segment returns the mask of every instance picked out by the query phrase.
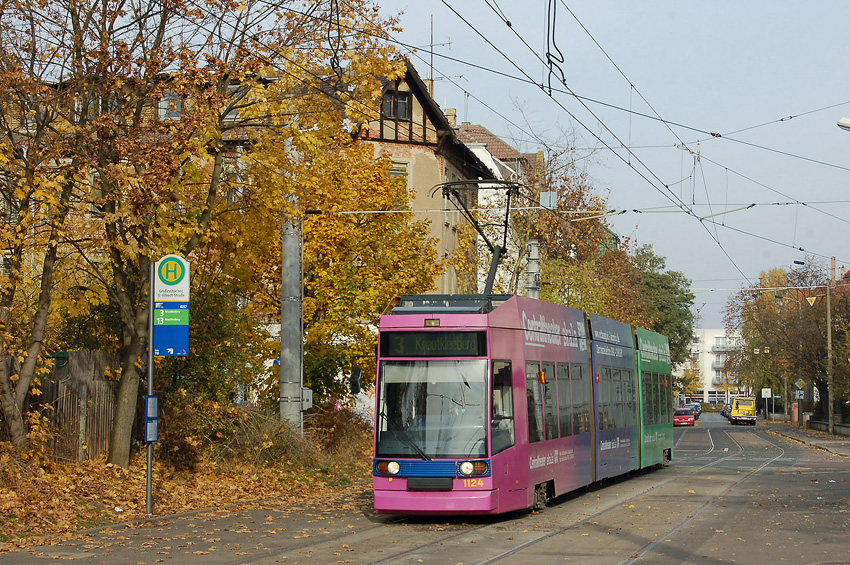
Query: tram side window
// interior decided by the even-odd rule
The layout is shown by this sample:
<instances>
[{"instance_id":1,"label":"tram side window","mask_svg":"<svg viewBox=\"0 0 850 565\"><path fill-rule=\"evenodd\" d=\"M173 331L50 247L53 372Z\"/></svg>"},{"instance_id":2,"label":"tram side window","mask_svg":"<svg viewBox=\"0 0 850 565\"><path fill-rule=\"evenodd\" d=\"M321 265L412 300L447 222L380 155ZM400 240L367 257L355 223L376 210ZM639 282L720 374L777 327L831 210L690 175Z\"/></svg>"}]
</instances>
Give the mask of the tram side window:
<instances>
[{"instance_id":1,"label":"tram side window","mask_svg":"<svg viewBox=\"0 0 850 565\"><path fill-rule=\"evenodd\" d=\"M558 437L558 417L556 399L556 382L555 365L552 363L543 363L543 381L545 421L544 430L546 439L554 439Z\"/></svg>"},{"instance_id":2,"label":"tram side window","mask_svg":"<svg viewBox=\"0 0 850 565\"><path fill-rule=\"evenodd\" d=\"M600 413L599 414L599 430L606 430L611 428L612 415L611 398L612 398L611 389L612 380L611 369L608 367L602 367L601 377L598 385L599 401L598 401Z\"/></svg>"},{"instance_id":3,"label":"tram side window","mask_svg":"<svg viewBox=\"0 0 850 565\"><path fill-rule=\"evenodd\" d=\"M662 381L661 376L657 373L653 373L654 383L654 387L656 398L655 397L656 407L656 418L655 423L658 424L663 421L662 417L663 411L663 396Z\"/></svg>"},{"instance_id":4,"label":"tram side window","mask_svg":"<svg viewBox=\"0 0 850 565\"><path fill-rule=\"evenodd\" d=\"M572 397L570 387L570 380L569 365L562 364L558 366L558 395L559 417L560 435L564 437L572 435L572 422L573 418Z\"/></svg>"},{"instance_id":5,"label":"tram side window","mask_svg":"<svg viewBox=\"0 0 850 565\"><path fill-rule=\"evenodd\" d=\"M612 368L612 382L613 404L611 428L622 428L625 424L624 418L625 406L624 389L623 377L621 369Z\"/></svg>"},{"instance_id":6,"label":"tram side window","mask_svg":"<svg viewBox=\"0 0 850 565\"><path fill-rule=\"evenodd\" d=\"M574 365L570 365L571 381L571 388L573 396L574 433L586 433L590 432L589 390L590 384L587 379L588 371L586 365Z\"/></svg>"},{"instance_id":7,"label":"tram side window","mask_svg":"<svg viewBox=\"0 0 850 565\"><path fill-rule=\"evenodd\" d=\"M653 377L653 373L647 372L643 373L644 385L644 394L645 402L644 406L645 416L645 421L646 425L652 425L656 423L655 417L656 413L656 400L655 385Z\"/></svg>"},{"instance_id":8,"label":"tram side window","mask_svg":"<svg viewBox=\"0 0 850 565\"><path fill-rule=\"evenodd\" d=\"M653 373L655 395L656 409L655 423L658 424L662 422L663 400L663 393L661 377L658 373Z\"/></svg>"},{"instance_id":9,"label":"tram side window","mask_svg":"<svg viewBox=\"0 0 850 565\"><path fill-rule=\"evenodd\" d=\"M657 373L658 381L658 386L657 384L659 398L658 399L658 423L666 423L671 421L672 417L670 411L672 399L669 387L669 378L666 374Z\"/></svg>"},{"instance_id":10,"label":"tram side window","mask_svg":"<svg viewBox=\"0 0 850 565\"><path fill-rule=\"evenodd\" d=\"M651 384L651 378L650 374L646 372L641 372L641 387L642 399L641 397L643 416L643 423L646 425L652 425L652 395L650 390Z\"/></svg>"},{"instance_id":11,"label":"tram side window","mask_svg":"<svg viewBox=\"0 0 850 565\"><path fill-rule=\"evenodd\" d=\"M658 373L653 373L656 395L656 417L655 424L661 424L664 420L663 416L666 411L666 407L664 401L663 376Z\"/></svg>"},{"instance_id":12,"label":"tram side window","mask_svg":"<svg viewBox=\"0 0 850 565\"><path fill-rule=\"evenodd\" d=\"M664 374L660 376L663 385L661 388L661 393L662 405L664 408L663 413L663 422L668 423L672 421L672 404L673 402L671 386L672 376L669 374Z\"/></svg>"},{"instance_id":13,"label":"tram side window","mask_svg":"<svg viewBox=\"0 0 850 565\"><path fill-rule=\"evenodd\" d=\"M631 370L624 369L622 372L623 380L623 387L625 399L624 405L625 409L624 414L624 425L627 427L635 426L637 421L637 408L635 396L635 390L633 374Z\"/></svg>"},{"instance_id":14,"label":"tram side window","mask_svg":"<svg viewBox=\"0 0 850 565\"><path fill-rule=\"evenodd\" d=\"M619 389L619 394L618 399L620 407L619 417L620 415L619 427L628 427L632 425L631 420L632 403L631 400L630 372L626 369L614 369L620 374Z\"/></svg>"},{"instance_id":15,"label":"tram side window","mask_svg":"<svg viewBox=\"0 0 850 565\"><path fill-rule=\"evenodd\" d=\"M617 397L617 393L616 389L619 388L619 382L614 382L614 370L611 368L607 368L608 378L607 377L608 384L607 388L608 392L608 401L609 405L608 412L608 418L607 429L612 429L618 427L618 418L616 413L618 409Z\"/></svg>"},{"instance_id":16,"label":"tram side window","mask_svg":"<svg viewBox=\"0 0 850 565\"><path fill-rule=\"evenodd\" d=\"M664 403L662 386L662 382L658 373L654 372L651 375L653 386L653 398L654 406L653 423L658 424L663 421Z\"/></svg>"},{"instance_id":17,"label":"tram side window","mask_svg":"<svg viewBox=\"0 0 850 565\"><path fill-rule=\"evenodd\" d=\"M529 442L534 442L541 441L542 437L543 424L542 411L542 397L538 378L539 366L536 362L530 362L526 364L526 386L528 413Z\"/></svg>"},{"instance_id":18,"label":"tram side window","mask_svg":"<svg viewBox=\"0 0 850 565\"><path fill-rule=\"evenodd\" d=\"M492 453L496 454L514 445L515 441L514 415L512 381L512 364L508 361L493 361L492 408Z\"/></svg>"}]
</instances>

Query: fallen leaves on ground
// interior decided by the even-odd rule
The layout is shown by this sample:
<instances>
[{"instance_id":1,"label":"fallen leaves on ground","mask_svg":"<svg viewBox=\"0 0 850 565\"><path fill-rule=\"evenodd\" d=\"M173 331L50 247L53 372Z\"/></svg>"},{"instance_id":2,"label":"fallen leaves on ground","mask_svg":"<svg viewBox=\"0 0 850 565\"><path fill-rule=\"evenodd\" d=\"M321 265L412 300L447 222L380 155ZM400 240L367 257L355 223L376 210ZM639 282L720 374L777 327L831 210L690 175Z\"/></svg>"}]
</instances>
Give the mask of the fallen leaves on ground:
<instances>
[{"instance_id":1,"label":"fallen leaves on ground","mask_svg":"<svg viewBox=\"0 0 850 565\"><path fill-rule=\"evenodd\" d=\"M127 469L106 463L104 458L73 464L53 463L49 465L35 465L18 457L0 443L0 552L31 545L64 541L80 529L146 518L146 462L144 454L134 458ZM277 505L284 506L323 496L339 489L329 482L363 482L369 480L370 462L366 457L360 464L327 472L301 468L287 469L283 466L272 468L237 462L215 463L205 459L192 471L175 472L154 461L152 477L153 517L274 498Z\"/></svg>"}]
</instances>

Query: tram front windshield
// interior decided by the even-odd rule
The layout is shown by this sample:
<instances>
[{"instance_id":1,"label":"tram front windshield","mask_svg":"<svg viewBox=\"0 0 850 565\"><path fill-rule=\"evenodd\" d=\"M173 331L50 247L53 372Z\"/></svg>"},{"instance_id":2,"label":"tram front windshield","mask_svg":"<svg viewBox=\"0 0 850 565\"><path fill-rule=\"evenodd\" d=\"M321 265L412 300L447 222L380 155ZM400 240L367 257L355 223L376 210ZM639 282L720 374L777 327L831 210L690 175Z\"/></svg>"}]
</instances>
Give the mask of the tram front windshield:
<instances>
[{"instance_id":1,"label":"tram front windshield","mask_svg":"<svg viewBox=\"0 0 850 565\"><path fill-rule=\"evenodd\" d=\"M377 457L448 458L472 458L485 457L487 453L487 405L486 398L487 360L420 360L416 361L383 361L380 367L376 453Z\"/></svg>"}]
</instances>

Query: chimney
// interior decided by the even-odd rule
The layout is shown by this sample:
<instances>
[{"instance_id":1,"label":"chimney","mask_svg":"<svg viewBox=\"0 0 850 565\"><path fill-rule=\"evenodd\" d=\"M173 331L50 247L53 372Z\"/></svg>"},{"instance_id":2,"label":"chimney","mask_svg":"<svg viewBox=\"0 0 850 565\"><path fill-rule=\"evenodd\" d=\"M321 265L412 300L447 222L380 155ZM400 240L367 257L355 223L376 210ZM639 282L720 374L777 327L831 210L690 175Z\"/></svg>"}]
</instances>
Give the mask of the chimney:
<instances>
[{"instance_id":1,"label":"chimney","mask_svg":"<svg viewBox=\"0 0 850 565\"><path fill-rule=\"evenodd\" d=\"M456 116L457 112L455 108L447 108L446 112L446 116L450 125L453 127L457 125L456 122Z\"/></svg>"},{"instance_id":2,"label":"chimney","mask_svg":"<svg viewBox=\"0 0 850 565\"><path fill-rule=\"evenodd\" d=\"M433 98L434 92L434 83L433 79L429 78L423 81L426 87L427 92L429 96Z\"/></svg>"}]
</instances>

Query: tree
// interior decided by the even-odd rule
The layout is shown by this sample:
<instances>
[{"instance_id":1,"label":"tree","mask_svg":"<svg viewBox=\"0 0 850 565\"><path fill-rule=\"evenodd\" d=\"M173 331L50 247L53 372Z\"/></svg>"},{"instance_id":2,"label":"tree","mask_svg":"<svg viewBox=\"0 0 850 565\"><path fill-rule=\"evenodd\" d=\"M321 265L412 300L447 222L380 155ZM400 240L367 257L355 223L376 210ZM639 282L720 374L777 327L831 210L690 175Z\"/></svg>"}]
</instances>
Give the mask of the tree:
<instances>
[{"instance_id":1,"label":"tree","mask_svg":"<svg viewBox=\"0 0 850 565\"><path fill-rule=\"evenodd\" d=\"M391 163L386 156L375 157L371 146L357 141L337 130L316 131L310 139L296 139L296 151L283 151L275 145L258 146L247 161L246 172L255 183L288 196L287 213L302 223L304 246L304 285L305 379L320 399L341 398L347 394L345 383L337 379L341 372L368 358L373 366L375 350L375 331L380 315L397 295L428 291L441 270L425 223L411 221L410 198L404 179L390 176ZM259 247L256 256L263 259L256 265L263 292L254 302L254 307L269 315L280 310L280 232L278 228L251 243ZM304 217L302 210L323 210L321 215ZM364 371L364 375L374 375L374 371Z\"/></svg>"},{"instance_id":2,"label":"tree","mask_svg":"<svg viewBox=\"0 0 850 565\"><path fill-rule=\"evenodd\" d=\"M381 18L368 2L309 4L272 4L251 0L240 3L211 0L202 7L190 1L95 2L62 0L55 2L2 2L3 62L7 84L20 84L19 107L8 111L32 118L54 136L30 145L43 151L65 150L39 159L54 180L48 195L46 178L18 172L5 186L25 183L13 204L19 209L49 210L49 221L41 221L40 238L75 253L74 261L85 270L85 290L106 297L120 320L121 378L108 461L126 467L148 335L147 293L151 261L173 251L190 258L212 242L220 244L214 258L233 262L230 253L244 245L248 230L235 230L224 219L238 216L258 201L279 212L282 195L272 197L259 186L246 186L240 179L238 160L241 148L250 148L257 131L275 129L278 144L292 144L295 138L308 139L316 126L357 120L357 111L377 107L378 77L391 74L393 67L382 39L394 23ZM9 311L21 270L13 270L4 287L5 312ZM194 269L192 278L225 273L218 262ZM72 206L73 232L65 233L61 222L63 201ZM5 409L12 379L0 379ZM49 274L37 282L49 294L53 286ZM9 132L14 128L14 114L4 114ZM17 229L32 233L33 222L28 220ZM26 198L26 189L43 199L40 203ZM19 145L5 143L6 156ZM20 357L34 366L34 357ZM30 341L41 344L35 331ZM38 308L50 308L46 298ZM240 281L251 281L243 271Z\"/></svg>"},{"instance_id":3,"label":"tree","mask_svg":"<svg viewBox=\"0 0 850 565\"><path fill-rule=\"evenodd\" d=\"M689 395L696 394L702 386L702 382L699 370L696 361L696 357L689 357L681 376L674 376L672 389L675 395Z\"/></svg>"},{"instance_id":4,"label":"tree","mask_svg":"<svg viewBox=\"0 0 850 565\"><path fill-rule=\"evenodd\" d=\"M3 254L0 275L0 404L8 433L14 445L21 449L27 443L23 409L24 402L31 385L38 383L37 373L48 369L43 352L55 273L60 260L60 248L72 200L80 197L81 185L92 165L78 154L80 140L68 142L65 137L67 117L61 110L80 85L70 80L58 87L56 69L62 55L54 52L50 44L41 45L27 37L27 30L42 25L42 19L28 10L19 11L16 4L1 2L0 7L0 158L0 245Z\"/></svg>"},{"instance_id":5,"label":"tree","mask_svg":"<svg viewBox=\"0 0 850 565\"><path fill-rule=\"evenodd\" d=\"M789 270L779 268L763 272L758 283L743 289L727 303L725 315L727 327L740 329L742 337L742 349L731 361L742 383L752 389L768 386L783 387L786 381L799 378L811 383L819 392L822 406L826 406L830 396L827 382L826 269L810 257L805 261L803 266ZM833 321L833 357L835 364L834 396L841 397L847 388L848 365L842 361L847 358L848 291L844 281L833 285L832 317ZM770 354L763 354L766 347Z\"/></svg>"},{"instance_id":6,"label":"tree","mask_svg":"<svg viewBox=\"0 0 850 565\"><path fill-rule=\"evenodd\" d=\"M691 311L693 296L688 289L690 282L679 272L667 271L664 259L656 255L650 245L634 249L629 240L621 238L612 231L605 220L606 199L595 190L586 172L578 169L568 151L544 165L541 161L527 173L523 190L511 200L518 209L511 216L509 245L497 283L497 289L513 293L522 291L524 280L520 279L527 266L526 244L531 238L540 241L541 299L600 314L661 333L669 337L673 364L682 363L688 356L694 321ZM489 227L488 239L500 242L506 196L501 194L484 200L479 224ZM553 210L527 210L538 207L541 192L554 192L558 207ZM480 256L488 260L490 255L481 248ZM486 265L479 265L479 270L486 270Z\"/></svg>"},{"instance_id":7,"label":"tree","mask_svg":"<svg viewBox=\"0 0 850 565\"><path fill-rule=\"evenodd\" d=\"M761 274L758 284L741 291L735 304L736 311L734 319L728 315L732 312L727 305L727 320L733 321L741 333L742 346L734 355L732 361L740 383L751 390L767 385L777 372L775 361L779 359L778 352L787 350L782 331L785 324L782 318L782 306L775 291L762 289L783 289L788 286L787 271L780 269L775 269Z\"/></svg>"},{"instance_id":8,"label":"tree","mask_svg":"<svg viewBox=\"0 0 850 565\"><path fill-rule=\"evenodd\" d=\"M653 319L633 276L634 268L630 254L630 241L622 239L612 231L605 221L603 212L607 207L607 201L593 189L586 174L570 172L552 176L544 186L557 194L558 211L538 210L527 218L529 233L541 240L541 275L544 285L540 295L542 299L602 315L627 323L652 329Z\"/></svg>"},{"instance_id":9,"label":"tree","mask_svg":"<svg viewBox=\"0 0 850 565\"><path fill-rule=\"evenodd\" d=\"M681 272L667 271L665 259L655 254L654 249L649 244L638 248L634 254L635 273L636 285L644 299L643 306L648 312L648 318L654 320L648 328L667 336L670 341L671 360L674 365L682 364L688 359L693 332L694 318L692 311L694 296L689 290L690 282Z\"/></svg>"}]
</instances>

